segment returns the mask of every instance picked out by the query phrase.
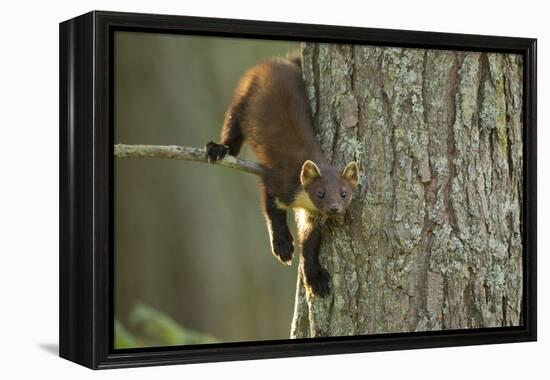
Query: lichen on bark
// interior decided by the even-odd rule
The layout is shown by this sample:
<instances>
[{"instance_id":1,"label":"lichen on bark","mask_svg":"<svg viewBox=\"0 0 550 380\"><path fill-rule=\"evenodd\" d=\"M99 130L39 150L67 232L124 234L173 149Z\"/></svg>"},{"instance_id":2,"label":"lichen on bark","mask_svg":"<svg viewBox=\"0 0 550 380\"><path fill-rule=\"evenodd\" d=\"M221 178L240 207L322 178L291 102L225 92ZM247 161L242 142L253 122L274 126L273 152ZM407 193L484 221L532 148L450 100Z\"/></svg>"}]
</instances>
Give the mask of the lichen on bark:
<instances>
[{"instance_id":1,"label":"lichen on bark","mask_svg":"<svg viewBox=\"0 0 550 380\"><path fill-rule=\"evenodd\" d=\"M302 278L298 278L291 337L297 338L520 325L521 319L522 289L521 193L522 182L522 57L508 54L306 43L303 47L304 77L312 107L317 134L326 155L337 167L356 159L360 165L360 181L353 203L343 219L330 221L324 228L320 259L332 276L330 296L324 300L305 293Z\"/></svg>"}]
</instances>

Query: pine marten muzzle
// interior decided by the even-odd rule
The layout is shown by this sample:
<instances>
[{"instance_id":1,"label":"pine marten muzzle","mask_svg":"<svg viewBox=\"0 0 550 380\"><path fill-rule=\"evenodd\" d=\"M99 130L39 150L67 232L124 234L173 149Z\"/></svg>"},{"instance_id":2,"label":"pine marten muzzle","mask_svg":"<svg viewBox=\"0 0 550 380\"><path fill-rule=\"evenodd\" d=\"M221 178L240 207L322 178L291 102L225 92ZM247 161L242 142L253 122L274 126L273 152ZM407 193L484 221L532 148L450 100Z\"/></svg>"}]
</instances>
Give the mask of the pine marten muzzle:
<instances>
[{"instance_id":1,"label":"pine marten muzzle","mask_svg":"<svg viewBox=\"0 0 550 380\"><path fill-rule=\"evenodd\" d=\"M221 160L226 154L237 156L245 140L251 148L262 170L261 183L262 206L270 238L272 253L283 263L290 266L294 249L294 241L286 221L287 210L294 210L304 264L302 268L306 286L312 294L325 297L330 291L330 274L319 264L319 246L321 241L320 220L343 214L349 206L358 180L358 164L351 162L341 170L331 165L324 155L315 134L312 116L302 76L300 58L288 59L270 59L255 66L246 72L236 88L233 100L226 113L221 135L221 144L211 142L206 145L206 155L209 161Z\"/></svg>"}]
</instances>

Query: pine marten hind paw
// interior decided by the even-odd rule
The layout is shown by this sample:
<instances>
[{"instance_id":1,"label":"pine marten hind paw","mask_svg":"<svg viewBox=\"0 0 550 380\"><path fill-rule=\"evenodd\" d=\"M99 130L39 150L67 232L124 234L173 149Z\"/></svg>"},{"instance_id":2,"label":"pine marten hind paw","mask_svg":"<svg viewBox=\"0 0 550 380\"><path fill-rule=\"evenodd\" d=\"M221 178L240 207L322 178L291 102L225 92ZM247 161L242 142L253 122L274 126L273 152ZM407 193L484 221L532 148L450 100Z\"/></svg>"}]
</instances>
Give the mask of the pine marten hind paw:
<instances>
[{"instance_id":1,"label":"pine marten hind paw","mask_svg":"<svg viewBox=\"0 0 550 380\"><path fill-rule=\"evenodd\" d=\"M228 152L228 148L227 146L210 141L206 146L206 159L210 162L215 162L223 159L227 153Z\"/></svg>"}]
</instances>

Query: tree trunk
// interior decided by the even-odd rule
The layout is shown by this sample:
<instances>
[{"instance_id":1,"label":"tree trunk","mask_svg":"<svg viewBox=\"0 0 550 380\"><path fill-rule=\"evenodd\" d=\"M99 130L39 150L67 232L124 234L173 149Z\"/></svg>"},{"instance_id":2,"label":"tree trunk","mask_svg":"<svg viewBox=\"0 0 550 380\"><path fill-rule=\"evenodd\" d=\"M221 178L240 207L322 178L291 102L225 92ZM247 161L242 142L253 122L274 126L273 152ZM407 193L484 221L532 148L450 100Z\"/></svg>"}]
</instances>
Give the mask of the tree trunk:
<instances>
[{"instance_id":1,"label":"tree trunk","mask_svg":"<svg viewBox=\"0 0 550 380\"><path fill-rule=\"evenodd\" d=\"M358 160L360 168L360 183L344 219L331 221L324 227L320 261L332 276L330 296L324 299L307 294L299 274L291 333L292 338L353 335L504 326L516 326L521 323L522 289L522 59L520 55L308 43L304 45L304 74L319 139L326 154L341 169L349 160Z\"/></svg>"}]
</instances>

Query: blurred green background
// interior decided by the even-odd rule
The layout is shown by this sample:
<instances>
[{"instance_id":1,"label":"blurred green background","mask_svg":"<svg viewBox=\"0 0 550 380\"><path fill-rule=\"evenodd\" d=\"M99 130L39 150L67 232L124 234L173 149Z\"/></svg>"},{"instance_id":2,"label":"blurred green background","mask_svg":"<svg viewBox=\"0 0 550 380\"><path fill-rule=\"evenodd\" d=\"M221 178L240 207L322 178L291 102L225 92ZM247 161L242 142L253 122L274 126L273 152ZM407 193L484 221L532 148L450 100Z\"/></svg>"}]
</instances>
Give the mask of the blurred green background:
<instances>
[{"instance_id":1,"label":"blurred green background","mask_svg":"<svg viewBox=\"0 0 550 380\"><path fill-rule=\"evenodd\" d=\"M217 342L227 342L289 338L296 279L296 262L291 269L282 265L270 254L270 245L259 202L258 177L234 170L185 161L148 159L116 159L115 167L115 347L120 348ZM203 146L210 140L218 141L224 115L240 76L250 67L265 58L285 55L300 44L287 42L128 32L115 32L115 143ZM245 147L241 157L253 159Z\"/></svg>"}]
</instances>

